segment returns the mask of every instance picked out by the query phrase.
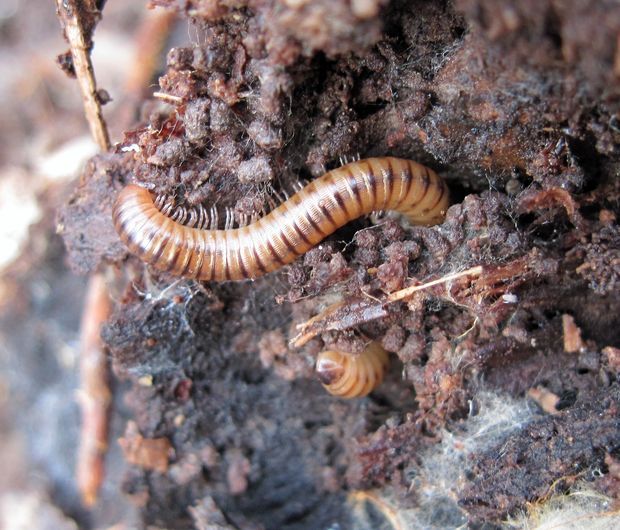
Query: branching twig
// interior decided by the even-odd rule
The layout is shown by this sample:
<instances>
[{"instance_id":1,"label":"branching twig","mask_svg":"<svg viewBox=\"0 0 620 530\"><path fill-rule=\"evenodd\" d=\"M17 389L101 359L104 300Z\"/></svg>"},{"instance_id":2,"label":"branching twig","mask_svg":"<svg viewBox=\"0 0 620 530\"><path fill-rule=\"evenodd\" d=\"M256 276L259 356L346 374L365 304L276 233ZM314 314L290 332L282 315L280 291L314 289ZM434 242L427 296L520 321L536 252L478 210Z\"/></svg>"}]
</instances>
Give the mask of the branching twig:
<instances>
[{"instance_id":1,"label":"branching twig","mask_svg":"<svg viewBox=\"0 0 620 530\"><path fill-rule=\"evenodd\" d=\"M438 285L449 283L454 280L467 277L480 276L483 271L483 266L477 266L463 271L447 275L420 285L414 285L390 294L384 300L370 301L366 300L346 303L340 302L329 307L320 314L297 326L300 333L289 342L295 347L301 347L321 332L333 330L345 330L360 324L387 316L386 306L392 303L410 298L417 292L429 289Z\"/></svg>"}]
</instances>

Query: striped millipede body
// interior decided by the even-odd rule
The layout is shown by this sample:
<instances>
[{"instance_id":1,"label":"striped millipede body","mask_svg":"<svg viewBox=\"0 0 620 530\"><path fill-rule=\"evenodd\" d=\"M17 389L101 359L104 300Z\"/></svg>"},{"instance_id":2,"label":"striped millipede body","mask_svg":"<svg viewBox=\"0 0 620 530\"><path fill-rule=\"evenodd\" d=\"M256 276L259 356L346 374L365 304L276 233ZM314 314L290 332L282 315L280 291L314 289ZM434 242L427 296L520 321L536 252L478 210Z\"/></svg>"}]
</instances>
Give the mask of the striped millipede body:
<instances>
[{"instance_id":1,"label":"striped millipede body","mask_svg":"<svg viewBox=\"0 0 620 530\"><path fill-rule=\"evenodd\" d=\"M344 398L351 398L364 397L381 384L389 362L388 354L379 343L373 341L368 344L361 354L353 354L332 350L322 351L317 358L316 369L317 376L325 388L330 394Z\"/></svg>"},{"instance_id":2,"label":"striped millipede body","mask_svg":"<svg viewBox=\"0 0 620 530\"><path fill-rule=\"evenodd\" d=\"M176 223L184 226L188 228L207 229L217 229L219 221L219 212L213 205L208 212L202 205L187 208L183 206L175 205L171 198L161 195L157 195L154 200L155 207L165 216ZM225 229L228 230L233 228L234 220L234 212L232 208L224 209ZM246 226L251 219L246 215L240 214L240 226Z\"/></svg>"},{"instance_id":3,"label":"striped millipede body","mask_svg":"<svg viewBox=\"0 0 620 530\"><path fill-rule=\"evenodd\" d=\"M447 186L437 174L425 166L412 161L389 157L380 157L352 162L329 172L313 181L268 214L247 226L227 230L202 229L183 225L167 216L161 209L164 201L156 201L149 191L137 185L129 185L122 189L113 208L113 218L116 230L130 251L159 270L183 277L218 281L256 278L290 263L313 247L330 234L350 221L377 210L394 210L404 215L415 225L433 225L443 221L449 202Z\"/></svg>"}]
</instances>

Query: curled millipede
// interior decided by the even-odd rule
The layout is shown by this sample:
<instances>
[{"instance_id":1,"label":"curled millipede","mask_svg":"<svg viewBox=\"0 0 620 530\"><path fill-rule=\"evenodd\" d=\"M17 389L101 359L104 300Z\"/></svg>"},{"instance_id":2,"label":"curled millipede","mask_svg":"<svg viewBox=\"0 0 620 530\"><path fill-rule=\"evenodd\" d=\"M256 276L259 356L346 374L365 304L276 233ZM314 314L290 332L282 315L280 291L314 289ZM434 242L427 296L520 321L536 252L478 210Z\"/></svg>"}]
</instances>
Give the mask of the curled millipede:
<instances>
[{"instance_id":1,"label":"curled millipede","mask_svg":"<svg viewBox=\"0 0 620 530\"><path fill-rule=\"evenodd\" d=\"M376 210L394 210L404 215L414 224L431 225L442 222L449 203L447 186L435 172L417 162L389 157L381 157L352 162L329 172L309 184L268 214L247 226L234 229L216 230L185 226L165 214L172 211L161 198L156 201L148 190L136 185L129 185L122 189L113 207L113 218L116 230L130 251L159 270L183 277L219 281L255 278L289 264L336 230L352 220ZM214 225L198 218L189 221L196 225ZM175 218L181 221L189 217L181 212Z\"/></svg>"},{"instance_id":2,"label":"curled millipede","mask_svg":"<svg viewBox=\"0 0 620 530\"><path fill-rule=\"evenodd\" d=\"M369 343L361 354L353 354L332 350L323 351L318 355L315 369L318 377L325 388L330 394L347 399L366 396L381 384L389 362L388 354L379 343L373 341Z\"/></svg>"}]
</instances>

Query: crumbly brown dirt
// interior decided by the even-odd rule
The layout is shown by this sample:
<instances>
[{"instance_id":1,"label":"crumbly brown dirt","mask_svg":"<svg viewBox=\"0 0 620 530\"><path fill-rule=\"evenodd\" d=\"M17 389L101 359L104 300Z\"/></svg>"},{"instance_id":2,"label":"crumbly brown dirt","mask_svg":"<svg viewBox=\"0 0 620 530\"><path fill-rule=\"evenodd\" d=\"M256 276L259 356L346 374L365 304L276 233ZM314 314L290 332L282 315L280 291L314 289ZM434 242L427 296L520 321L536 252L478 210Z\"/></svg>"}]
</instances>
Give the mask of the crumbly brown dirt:
<instances>
[{"instance_id":1,"label":"crumbly brown dirt","mask_svg":"<svg viewBox=\"0 0 620 530\"><path fill-rule=\"evenodd\" d=\"M141 437L168 439L175 451L166 474L128 465L123 489L140 503L145 522L167 528L205 527L286 529L353 528L346 492L385 487L405 507L417 503L408 473L448 430L465 418L481 388L522 398L539 386L560 397L555 415L540 410L530 425L473 456L468 482L456 500L470 524L497 523L548 493L552 483L568 489L574 477L586 478L617 498L619 492L605 476L609 463L620 457L620 433L618 365L607 347L620 345L620 186L619 181L620 7L609 1L432 1L152 0L193 18L200 35L197 45L170 49L159 91L169 96L143 105L144 120L126 132L122 144L91 161L76 192L59 215L71 266L82 273L110 263L118 269L119 307L103 332L117 375L130 381L129 400ZM125 183L134 182L187 203L233 208L236 216L259 214L300 179L311 179L338 165L339 156L392 156L415 159L440 171L451 188L453 203L442 226L404 227L393 219L355 221L284 270L253 282L203 285L155 273L126 253L113 230L110 213L112 197ZM323 346L359 351L368 338L380 341L392 355L393 366L383 386L367 399L345 403L326 395L309 368ZM376 300L405 286L481 265L481 275L386 306L379 319L352 312L353 326L321 331L301 348L289 346L298 325L335 303ZM562 315L571 314L585 344L578 352L563 351Z\"/></svg>"}]
</instances>

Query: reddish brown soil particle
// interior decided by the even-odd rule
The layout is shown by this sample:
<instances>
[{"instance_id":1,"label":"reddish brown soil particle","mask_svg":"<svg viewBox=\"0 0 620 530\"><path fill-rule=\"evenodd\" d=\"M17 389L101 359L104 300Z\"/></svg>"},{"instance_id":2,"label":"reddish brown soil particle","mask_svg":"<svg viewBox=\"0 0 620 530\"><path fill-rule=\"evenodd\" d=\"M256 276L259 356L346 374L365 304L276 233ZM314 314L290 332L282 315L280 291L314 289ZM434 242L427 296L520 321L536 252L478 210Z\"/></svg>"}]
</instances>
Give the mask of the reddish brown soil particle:
<instances>
[{"instance_id":1,"label":"reddish brown soil particle","mask_svg":"<svg viewBox=\"0 0 620 530\"><path fill-rule=\"evenodd\" d=\"M144 469L153 470L164 474L168 469L169 460L172 454L172 446L167 438L145 438L141 436L135 423L129 421L124 438L119 438L118 442L122 449L126 460L131 464Z\"/></svg>"}]
</instances>

